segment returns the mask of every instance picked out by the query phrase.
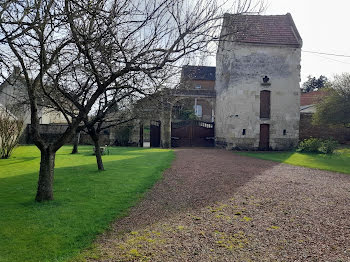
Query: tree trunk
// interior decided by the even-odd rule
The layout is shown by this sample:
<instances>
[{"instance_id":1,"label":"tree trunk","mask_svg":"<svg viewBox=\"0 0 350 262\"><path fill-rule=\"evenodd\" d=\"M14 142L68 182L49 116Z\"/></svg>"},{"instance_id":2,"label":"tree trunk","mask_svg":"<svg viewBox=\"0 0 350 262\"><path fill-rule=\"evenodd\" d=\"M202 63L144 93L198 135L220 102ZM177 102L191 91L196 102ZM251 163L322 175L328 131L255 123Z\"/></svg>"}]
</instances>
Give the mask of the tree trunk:
<instances>
[{"instance_id":1,"label":"tree trunk","mask_svg":"<svg viewBox=\"0 0 350 262\"><path fill-rule=\"evenodd\" d=\"M78 147L80 140L80 132L76 132L74 142L73 148L72 150L72 154L77 154L78 152Z\"/></svg>"},{"instance_id":2,"label":"tree trunk","mask_svg":"<svg viewBox=\"0 0 350 262\"><path fill-rule=\"evenodd\" d=\"M55 156L55 152L54 152L49 149L44 150L46 151L41 151L41 158L39 176L37 192L35 200L38 202L53 200L53 188L54 174Z\"/></svg>"},{"instance_id":3,"label":"tree trunk","mask_svg":"<svg viewBox=\"0 0 350 262\"><path fill-rule=\"evenodd\" d=\"M104 169L101 152L100 147L99 138L99 134L97 134L95 129L91 129L90 131L89 129L89 134L92 139L94 143L95 149L95 153L97 164L97 165L99 171L104 171Z\"/></svg>"},{"instance_id":4,"label":"tree trunk","mask_svg":"<svg viewBox=\"0 0 350 262\"><path fill-rule=\"evenodd\" d=\"M99 138L95 139L94 138L95 152L96 158L98 169L98 170L103 171L104 171L104 168L102 158L100 147Z\"/></svg>"}]
</instances>

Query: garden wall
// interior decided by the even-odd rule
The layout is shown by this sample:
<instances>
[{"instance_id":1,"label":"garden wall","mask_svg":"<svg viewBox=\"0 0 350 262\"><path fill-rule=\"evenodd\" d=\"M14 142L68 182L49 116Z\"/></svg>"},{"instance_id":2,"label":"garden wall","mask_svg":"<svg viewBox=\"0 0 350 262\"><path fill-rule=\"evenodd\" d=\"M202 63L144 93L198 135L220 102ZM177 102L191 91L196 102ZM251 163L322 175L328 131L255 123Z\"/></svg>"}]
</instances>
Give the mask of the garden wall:
<instances>
[{"instance_id":1,"label":"garden wall","mask_svg":"<svg viewBox=\"0 0 350 262\"><path fill-rule=\"evenodd\" d=\"M341 143L350 143L350 128L340 127L331 127L316 125L312 125L312 114L310 113L304 113L300 114L300 122L299 139L301 140L312 137L319 138L332 138L340 142Z\"/></svg>"}]
</instances>

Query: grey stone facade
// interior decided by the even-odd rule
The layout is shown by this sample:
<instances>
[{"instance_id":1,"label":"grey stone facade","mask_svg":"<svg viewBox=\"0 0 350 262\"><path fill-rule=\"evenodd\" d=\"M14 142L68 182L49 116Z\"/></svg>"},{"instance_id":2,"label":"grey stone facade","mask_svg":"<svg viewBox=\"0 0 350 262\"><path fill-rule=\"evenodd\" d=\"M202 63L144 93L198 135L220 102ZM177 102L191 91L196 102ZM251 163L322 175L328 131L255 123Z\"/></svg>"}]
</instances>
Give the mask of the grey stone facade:
<instances>
[{"instance_id":1,"label":"grey stone facade","mask_svg":"<svg viewBox=\"0 0 350 262\"><path fill-rule=\"evenodd\" d=\"M244 34L244 38L238 38L232 30L232 19L237 19L233 16L225 16L221 37L216 59L216 115L215 119L216 145L230 149L234 148L256 150L261 148L260 140L262 139L260 132L262 124L269 125L269 149L276 150L285 150L297 146L299 134L300 78L301 40L297 32L294 23L288 29L288 22L292 23L291 16L289 15L272 17L277 22L286 23L285 30L294 30L289 34L296 37L293 41L286 39L280 40L279 36L272 34L270 38L262 39L255 35L251 39ZM269 91L269 107L270 113L268 118L261 118L260 112L261 94L264 90ZM258 23L264 23L264 16L255 16ZM265 76L269 77L269 81L262 81ZM257 34L267 32L253 31ZM254 25L255 21L248 20ZM272 43L267 42L272 39ZM264 29L268 31L269 27ZM270 15L267 20L271 19Z\"/></svg>"}]
</instances>

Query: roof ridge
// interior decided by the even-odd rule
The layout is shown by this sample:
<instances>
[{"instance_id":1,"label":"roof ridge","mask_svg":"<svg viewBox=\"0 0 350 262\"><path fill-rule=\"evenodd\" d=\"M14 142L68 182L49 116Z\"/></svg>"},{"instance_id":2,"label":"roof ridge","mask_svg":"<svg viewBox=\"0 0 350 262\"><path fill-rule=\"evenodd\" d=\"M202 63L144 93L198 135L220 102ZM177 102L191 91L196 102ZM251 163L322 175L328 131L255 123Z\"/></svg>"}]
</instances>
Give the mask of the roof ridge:
<instances>
[{"instance_id":1,"label":"roof ridge","mask_svg":"<svg viewBox=\"0 0 350 262\"><path fill-rule=\"evenodd\" d=\"M282 15L263 15L241 14L231 14L225 13L221 37L228 37L232 41L244 43L277 45L292 46L301 48L302 44L302 40L290 13Z\"/></svg>"}]
</instances>

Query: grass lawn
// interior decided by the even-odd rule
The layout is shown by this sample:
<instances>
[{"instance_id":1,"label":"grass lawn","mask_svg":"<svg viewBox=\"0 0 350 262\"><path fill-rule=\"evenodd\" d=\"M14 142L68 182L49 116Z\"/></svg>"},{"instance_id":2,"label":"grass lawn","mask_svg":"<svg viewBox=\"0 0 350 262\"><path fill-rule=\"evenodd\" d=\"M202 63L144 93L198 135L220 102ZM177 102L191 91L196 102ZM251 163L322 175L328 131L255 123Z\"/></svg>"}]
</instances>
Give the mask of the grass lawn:
<instances>
[{"instance_id":1,"label":"grass lawn","mask_svg":"<svg viewBox=\"0 0 350 262\"><path fill-rule=\"evenodd\" d=\"M55 200L48 203L35 203L34 199L36 191L40 155L35 146L23 146L16 149L13 156L7 160L0 159L0 261L37 261L64 261L79 253L84 248L88 247L99 233L103 232L113 220L127 214L127 210L139 200L141 196L161 178L164 170L169 167L174 157L172 150L130 148L110 148L110 155L103 156L106 171L102 172L97 171L95 158L92 154L92 146L81 146L79 155L71 155L71 146L65 146L57 152L56 159L54 194Z\"/></svg>"},{"instance_id":2,"label":"grass lawn","mask_svg":"<svg viewBox=\"0 0 350 262\"><path fill-rule=\"evenodd\" d=\"M336 150L334 154L330 155L310 153L286 152L236 152L241 155L253 157L261 159L274 161L294 165L301 166L326 170L350 174L350 148L344 148Z\"/></svg>"}]
</instances>

